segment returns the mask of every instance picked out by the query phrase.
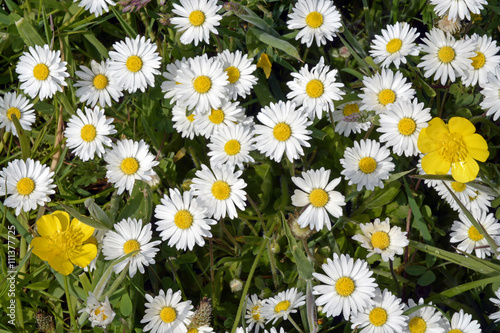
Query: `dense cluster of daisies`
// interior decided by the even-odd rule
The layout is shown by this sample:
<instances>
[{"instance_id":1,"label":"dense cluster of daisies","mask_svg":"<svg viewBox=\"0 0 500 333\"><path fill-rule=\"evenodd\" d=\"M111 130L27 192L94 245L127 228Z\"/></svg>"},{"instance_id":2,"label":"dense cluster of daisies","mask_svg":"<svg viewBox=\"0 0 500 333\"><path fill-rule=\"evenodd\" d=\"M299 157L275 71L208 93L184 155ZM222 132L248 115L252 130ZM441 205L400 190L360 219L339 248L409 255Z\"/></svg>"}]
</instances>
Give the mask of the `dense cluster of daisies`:
<instances>
[{"instance_id":1,"label":"dense cluster of daisies","mask_svg":"<svg viewBox=\"0 0 500 333\"><path fill-rule=\"evenodd\" d=\"M32 242L33 252L60 273L68 276L76 265L92 271L99 256L109 261L133 254L113 267L116 274L126 270L131 277L153 263L162 241L183 252L205 244L205 239L212 237L211 226L223 218L235 219L246 206L246 184L242 177L246 164L255 163L256 153L279 164L285 158L292 162L304 156L304 149L312 145L312 123L327 115L338 134L347 136L376 128L380 139L361 139L346 149L340 163L343 171L331 180L332 171L324 168L304 171L291 179L296 188L291 199L294 206L302 209L296 223L301 227L319 231L332 228L332 219L342 216L346 198L335 189L343 179L359 191L382 188L396 166L390 153L408 158L419 157L419 172L430 174L451 174L454 181L426 181L461 215L452 225L451 241L461 251L481 258L496 255L484 236L485 231L500 245L500 224L489 211L493 197L488 188L472 183L480 170L477 161L484 162L489 156L487 143L466 118L454 117L447 124L440 118L432 119L430 109L417 100L415 90L399 69L407 63L407 57L423 54L418 65L426 79L431 77L443 85L460 79L464 86L480 86L483 99L481 106L495 121L500 115L500 48L491 37L474 34L458 40L452 34L463 19L479 13L486 0L431 0L437 13L447 21L426 33L421 44L415 43L420 34L406 22L389 25L372 41L370 55L381 68L377 73L363 78L357 101L342 103L345 85L337 81L337 71L321 59L311 68L307 64L292 75L286 100L264 106L254 117L247 115L240 101L250 95L257 81L254 61L241 51L222 50L215 56L203 55L167 63L164 74L159 71L162 61L156 44L142 36L127 38L114 44L108 59L99 63L93 60L76 72L76 95L85 106L68 119L64 130L65 144L77 158L87 161L102 157L105 163L107 181L115 187L119 195L133 190L136 180L153 183L157 177L154 168L159 164L146 142L111 137L116 133L112 118L106 117L104 110L128 93L143 92L155 85L155 77L163 74L161 89L172 106L171 114L175 129L185 138L205 137L208 141L210 165L201 165L188 190L169 189L155 208L156 228L161 240L153 240L153 226L131 218L120 221L109 231L96 230L60 211L37 220L38 236ZM314 286L315 304L329 317L341 315L362 332L481 332L478 322L462 311L455 313L450 323L432 306L410 300L407 304L387 290L379 290L366 261L336 254L321 267L326 274L313 273L321 285ZM53 171L39 161L14 159L0 173L0 194L5 195L5 206L15 209L16 216L44 205L56 194ZM37 45L22 54L16 67L21 90L32 99L52 99L67 86L69 74L59 52L46 45ZM289 14L288 29L299 29L296 39L310 47L314 41L320 46L332 41L342 26L340 13L330 0L299 0ZM181 294L170 289L154 297L147 295L144 332L211 332L212 327L192 325L193 308L190 301L181 302ZM182 34L180 41L185 44L209 43L210 33L217 34L221 8L215 0L183 0L174 5L172 23ZM256 332L279 319L288 320L306 302L302 292L292 288L268 299L260 300L256 294L247 299L247 328ZM386 221L376 221L360 225L362 232L352 237L372 255L377 253L385 261L392 261L409 243L405 232ZM22 93L8 92L0 98L0 127L18 137L18 130L29 131L36 120L32 102ZM108 300L98 301L99 295L89 294L85 310L93 326L106 327L115 317ZM109 0L82 0L79 5L99 16L116 3ZM450 193L454 193L485 229L477 230ZM266 67L267 56L263 53L257 65ZM407 316L402 313L416 306L420 307ZM493 313L490 318L500 321L500 313Z\"/></svg>"}]
</instances>

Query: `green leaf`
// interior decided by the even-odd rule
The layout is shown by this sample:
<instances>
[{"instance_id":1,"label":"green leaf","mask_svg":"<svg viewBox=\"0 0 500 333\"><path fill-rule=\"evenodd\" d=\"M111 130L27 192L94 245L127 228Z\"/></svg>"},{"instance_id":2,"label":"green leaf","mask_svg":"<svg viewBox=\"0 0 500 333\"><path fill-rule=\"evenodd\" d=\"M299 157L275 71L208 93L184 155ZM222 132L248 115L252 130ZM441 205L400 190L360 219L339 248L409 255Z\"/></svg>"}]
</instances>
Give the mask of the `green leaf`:
<instances>
[{"instance_id":1,"label":"green leaf","mask_svg":"<svg viewBox=\"0 0 500 333\"><path fill-rule=\"evenodd\" d=\"M299 276L305 280L310 280L313 278L312 274L314 271L311 263L310 263L301 247L299 247L296 240L292 234L288 225L283 215L282 216L283 226L285 230L286 236L288 240L289 248L291 252L297 266L297 270L299 274Z\"/></svg>"},{"instance_id":2,"label":"green leaf","mask_svg":"<svg viewBox=\"0 0 500 333\"><path fill-rule=\"evenodd\" d=\"M20 18L20 19L15 21L15 24L18 30L19 34L27 46L33 46L37 45L42 46L47 44L28 20L24 18Z\"/></svg>"},{"instance_id":3,"label":"green leaf","mask_svg":"<svg viewBox=\"0 0 500 333\"><path fill-rule=\"evenodd\" d=\"M129 24L130 23L126 22L122 16L122 12L121 14L114 6L110 6L110 8L113 12L114 16L117 18L120 23L122 27L130 38L134 38L138 35L137 34L134 30Z\"/></svg>"},{"instance_id":4,"label":"green leaf","mask_svg":"<svg viewBox=\"0 0 500 333\"><path fill-rule=\"evenodd\" d=\"M129 218L141 219L144 225L150 222L153 209L152 193L151 189L149 185L141 181L136 181L132 192L127 202L123 208L117 220L118 221Z\"/></svg>"},{"instance_id":5,"label":"green leaf","mask_svg":"<svg viewBox=\"0 0 500 333\"><path fill-rule=\"evenodd\" d=\"M127 317L131 314L133 309L132 302L127 292L125 292L121 298L119 308L120 306L120 310L123 316Z\"/></svg>"},{"instance_id":6,"label":"green leaf","mask_svg":"<svg viewBox=\"0 0 500 333\"><path fill-rule=\"evenodd\" d=\"M423 274L427 271L427 268L423 266L417 265L413 265L405 268L405 271L410 275L415 276L419 276Z\"/></svg>"},{"instance_id":7,"label":"green leaf","mask_svg":"<svg viewBox=\"0 0 500 333\"><path fill-rule=\"evenodd\" d=\"M417 84L421 86L423 90L428 97L435 97L436 95L436 91L429 85L419 76L417 76Z\"/></svg>"},{"instance_id":8,"label":"green leaf","mask_svg":"<svg viewBox=\"0 0 500 333\"><path fill-rule=\"evenodd\" d=\"M28 138L26 134L24 132L19 121L15 115L12 118L12 122L13 122L20 141L21 148L22 154L22 159L26 161L30 156L30 151Z\"/></svg>"},{"instance_id":9,"label":"green leaf","mask_svg":"<svg viewBox=\"0 0 500 333\"><path fill-rule=\"evenodd\" d=\"M348 73L354 76L360 80L363 80L364 76L363 74L359 72L354 69L348 68L341 68L340 71Z\"/></svg>"},{"instance_id":10,"label":"green leaf","mask_svg":"<svg viewBox=\"0 0 500 333\"><path fill-rule=\"evenodd\" d=\"M484 288L489 284L493 283L498 282L500 281L500 275L497 275L483 279L462 284L444 291L439 294L440 295L444 297L448 297L449 298L454 297L466 291L476 288Z\"/></svg>"},{"instance_id":11,"label":"green leaf","mask_svg":"<svg viewBox=\"0 0 500 333\"><path fill-rule=\"evenodd\" d=\"M296 48L286 40L273 36L259 29L255 28L250 28L248 32L252 32L261 42L281 50L300 61L302 61Z\"/></svg>"},{"instance_id":12,"label":"green leaf","mask_svg":"<svg viewBox=\"0 0 500 333\"><path fill-rule=\"evenodd\" d=\"M108 58L108 51L104 45L96 38L94 34L90 33L84 33L83 36L95 47L102 57L102 59L104 59Z\"/></svg>"},{"instance_id":13,"label":"green leaf","mask_svg":"<svg viewBox=\"0 0 500 333\"><path fill-rule=\"evenodd\" d=\"M113 223L107 214L103 211L101 207L98 206L93 198L89 198L85 200L84 204L87 209L94 220L97 220L110 229L113 227Z\"/></svg>"},{"instance_id":14,"label":"green leaf","mask_svg":"<svg viewBox=\"0 0 500 333\"><path fill-rule=\"evenodd\" d=\"M436 276L435 275L432 271L428 270L422 275L420 277L417 281L417 285L418 284L421 286L427 286L434 282L436 280Z\"/></svg>"},{"instance_id":15,"label":"green leaf","mask_svg":"<svg viewBox=\"0 0 500 333\"><path fill-rule=\"evenodd\" d=\"M399 192L400 185L399 181L390 183L382 189L378 188L376 189L371 197L372 199L365 203L366 208L371 209L378 208L388 204L388 203L392 202Z\"/></svg>"},{"instance_id":16,"label":"green leaf","mask_svg":"<svg viewBox=\"0 0 500 333\"><path fill-rule=\"evenodd\" d=\"M27 289L36 290L43 290L48 289L52 281L50 280L44 280L46 281L42 281L36 282L26 286Z\"/></svg>"},{"instance_id":17,"label":"green leaf","mask_svg":"<svg viewBox=\"0 0 500 333\"><path fill-rule=\"evenodd\" d=\"M61 203L58 204L64 209L62 209L81 222L90 226L94 228L99 229L109 230L112 229L108 227L102 223L98 221L80 214L77 210L69 206L67 206Z\"/></svg>"},{"instance_id":18,"label":"green leaf","mask_svg":"<svg viewBox=\"0 0 500 333\"><path fill-rule=\"evenodd\" d=\"M433 241L427 226L426 222L421 213L419 206L418 206L411 190L405 178L404 181L405 189L410 207L412 211L413 218L413 227L419 230L422 236L427 243L433 244Z\"/></svg>"}]
</instances>

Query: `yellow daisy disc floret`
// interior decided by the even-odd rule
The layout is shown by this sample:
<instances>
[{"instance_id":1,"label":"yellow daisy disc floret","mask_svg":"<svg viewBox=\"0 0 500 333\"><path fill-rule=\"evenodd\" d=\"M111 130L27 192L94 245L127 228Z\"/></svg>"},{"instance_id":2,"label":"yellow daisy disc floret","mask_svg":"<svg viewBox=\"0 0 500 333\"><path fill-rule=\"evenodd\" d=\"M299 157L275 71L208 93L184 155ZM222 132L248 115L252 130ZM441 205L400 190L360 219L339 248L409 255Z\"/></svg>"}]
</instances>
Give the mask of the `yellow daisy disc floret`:
<instances>
[{"instance_id":1,"label":"yellow daisy disc floret","mask_svg":"<svg viewBox=\"0 0 500 333\"><path fill-rule=\"evenodd\" d=\"M417 143L420 151L425 155L422 160L422 168L427 174L442 175L447 174L451 168L452 177L458 182L465 183L475 179L479 171L479 167L476 160L483 162L489 157L488 145L485 139L479 134L475 133L476 129L474 125L467 119L460 117L452 117L446 125L441 118L436 117L429 122L428 127L421 130Z\"/></svg>"}]
</instances>

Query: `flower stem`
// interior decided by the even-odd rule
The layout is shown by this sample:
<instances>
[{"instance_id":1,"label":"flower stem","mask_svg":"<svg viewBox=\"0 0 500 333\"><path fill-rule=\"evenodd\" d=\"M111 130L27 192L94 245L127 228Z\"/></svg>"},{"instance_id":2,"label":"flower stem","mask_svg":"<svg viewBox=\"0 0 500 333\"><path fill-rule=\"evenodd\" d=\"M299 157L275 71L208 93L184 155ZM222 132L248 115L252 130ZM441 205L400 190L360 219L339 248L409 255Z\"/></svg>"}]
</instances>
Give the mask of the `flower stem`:
<instances>
[{"instance_id":1,"label":"flower stem","mask_svg":"<svg viewBox=\"0 0 500 333\"><path fill-rule=\"evenodd\" d=\"M396 274L394 270L393 264L393 260L389 260L390 270L393 278L395 282L396 286L397 293L400 298L401 295L401 290L398 279L397 278Z\"/></svg>"},{"instance_id":2,"label":"flower stem","mask_svg":"<svg viewBox=\"0 0 500 333\"><path fill-rule=\"evenodd\" d=\"M300 328L297 324L292 318L291 316L288 316L288 319L297 330L299 333L303 333L305 332L301 329Z\"/></svg>"},{"instance_id":3,"label":"flower stem","mask_svg":"<svg viewBox=\"0 0 500 333\"><path fill-rule=\"evenodd\" d=\"M74 333L78 333L78 329L75 317L74 311L71 300L71 296L69 292L68 280L68 276L64 274L64 285L67 303L68 308L70 316L71 325L73 328Z\"/></svg>"}]
</instances>

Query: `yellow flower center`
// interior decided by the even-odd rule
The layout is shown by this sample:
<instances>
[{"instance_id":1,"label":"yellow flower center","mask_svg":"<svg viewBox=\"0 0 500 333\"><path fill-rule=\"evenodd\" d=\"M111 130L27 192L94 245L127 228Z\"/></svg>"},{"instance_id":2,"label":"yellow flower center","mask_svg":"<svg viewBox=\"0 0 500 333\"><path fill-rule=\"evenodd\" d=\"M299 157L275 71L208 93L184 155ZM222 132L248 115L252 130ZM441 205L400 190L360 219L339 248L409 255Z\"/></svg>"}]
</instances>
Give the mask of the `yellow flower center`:
<instances>
[{"instance_id":1,"label":"yellow flower center","mask_svg":"<svg viewBox=\"0 0 500 333\"><path fill-rule=\"evenodd\" d=\"M189 211L185 210L180 210L175 214L174 218L174 222L176 226L180 229L184 229L183 230L188 228L192 225L193 221L193 217L191 213Z\"/></svg>"},{"instance_id":2,"label":"yellow flower center","mask_svg":"<svg viewBox=\"0 0 500 333\"><path fill-rule=\"evenodd\" d=\"M377 307L370 311L369 318L370 323L375 326L379 327L385 324L387 320L387 312L383 308Z\"/></svg>"},{"instance_id":3,"label":"yellow flower center","mask_svg":"<svg viewBox=\"0 0 500 333\"><path fill-rule=\"evenodd\" d=\"M290 302L287 300L283 301L282 301L277 304L274 309L276 313L279 313L281 311L286 311L290 306Z\"/></svg>"},{"instance_id":4,"label":"yellow flower center","mask_svg":"<svg viewBox=\"0 0 500 333\"><path fill-rule=\"evenodd\" d=\"M33 74L36 79L41 81L46 80L49 75L49 68L44 64L38 64L34 67L33 72Z\"/></svg>"},{"instance_id":5,"label":"yellow flower center","mask_svg":"<svg viewBox=\"0 0 500 333\"><path fill-rule=\"evenodd\" d=\"M224 151L227 152L225 153L231 156L235 155L240 152L241 148L241 146L239 142L237 140L233 139L228 141L227 141L224 147Z\"/></svg>"},{"instance_id":6,"label":"yellow flower center","mask_svg":"<svg viewBox=\"0 0 500 333\"><path fill-rule=\"evenodd\" d=\"M394 38L389 41L386 46L386 50L387 52L392 54L400 50L402 45L402 40L398 38Z\"/></svg>"},{"instance_id":7,"label":"yellow flower center","mask_svg":"<svg viewBox=\"0 0 500 333\"><path fill-rule=\"evenodd\" d=\"M386 105L392 103L396 100L396 94L390 89L384 89L379 93L378 98L380 103L385 106Z\"/></svg>"},{"instance_id":8,"label":"yellow flower center","mask_svg":"<svg viewBox=\"0 0 500 333\"><path fill-rule=\"evenodd\" d=\"M465 160L468 154L468 150L464 141L461 133L456 132L452 132L445 135L443 138L439 152L442 158L449 162L454 163L460 162Z\"/></svg>"},{"instance_id":9,"label":"yellow flower center","mask_svg":"<svg viewBox=\"0 0 500 333\"><path fill-rule=\"evenodd\" d=\"M135 73L142 69L143 63L141 58L137 56L131 56L127 59L126 64L126 66L128 70Z\"/></svg>"},{"instance_id":10,"label":"yellow flower center","mask_svg":"<svg viewBox=\"0 0 500 333\"><path fill-rule=\"evenodd\" d=\"M452 182L451 185L452 189L456 192L461 192L465 190L466 188L466 184L464 183L456 182Z\"/></svg>"},{"instance_id":11,"label":"yellow flower center","mask_svg":"<svg viewBox=\"0 0 500 333\"><path fill-rule=\"evenodd\" d=\"M481 52L477 52L477 55L474 57L470 58L472 61L472 65L474 69L479 69L483 67L485 65L486 59L483 53Z\"/></svg>"},{"instance_id":12,"label":"yellow flower center","mask_svg":"<svg viewBox=\"0 0 500 333\"><path fill-rule=\"evenodd\" d=\"M477 242L483 239L484 237L477 229L476 227L472 226L471 226L468 231L468 235L470 239L476 242Z\"/></svg>"},{"instance_id":13,"label":"yellow flower center","mask_svg":"<svg viewBox=\"0 0 500 333\"><path fill-rule=\"evenodd\" d=\"M371 157L365 157L360 160L358 165L360 170L364 173L368 174L373 172L376 170L377 166L377 162Z\"/></svg>"},{"instance_id":14,"label":"yellow flower center","mask_svg":"<svg viewBox=\"0 0 500 333\"><path fill-rule=\"evenodd\" d=\"M195 117L194 114L190 114L192 115L187 116L187 120L191 122L192 123L193 122Z\"/></svg>"},{"instance_id":15,"label":"yellow flower center","mask_svg":"<svg viewBox=\"0 0 500 333\"><path fill-rule=\"evenodd\" d=\"M224 112L220 109L214 110L213 108L208 118L214 124L220 124L224 121L225 117L225 116Z\"/></svg>"},{"instance_id":16,"label":"yellow flower center","mask_svg":"<svg viewBox=\"0 0 500 333\"><path fill-rule=\"evenodd\" d=\"M352 103L344 106L343 113L344 116L348 116L352 114L357 113L360 111L357 103Z\"/></svg>"},{"instance_id":17,"label":"yellow flower center","mask_svg":"<svg viewBox=\"0 0 500 333\"><path fill-rule=\"evenodd\" d=\"M273 135L276 140L281 141L285 141L289 139L291 135L291 129L289 125L285 123L278 123L273 129Z\"/></svg>"},{"instance_id":18,"label":"yellow flower center","mask_svg":"<svg viewBox=\"0 0 500 333\"><path fill-rule=\"evenodd\" d=\"M90 124L85 124L81 129L81 139L86 142L90 142L94 140L96 136L96 127Z\"/></svg>"},{"instance_id":19,"label":"yellow flower center","mask_svg":"<svg viewBox=\"0 0 500 333\"><path fill-rule=\"evenodd\" d=\"M101 74L97 74L93 79L93 84L96 89L101 90L107 87L108 85L108 79L105 75ZM139 58L139 60L142 64L142 62ZM127 67L128 69L128 65L127 63ZM128 59L127 62L128 64ZM130 68L129 69L130 71Z\"/></svg>"},{"instance_id":20,"label":"yellow flower center","mask_svg":"<svg viewBox=\"0 0 500 333\"><path fill-rule=\"evenodd\" d=\"M320 27L323 23L323 15L318 12L314 11L312 12L311 12L307 15L305 20L307 25L312 28L316 28Z\"/></svg>"},{"instance_id":21,"label":"yellow flower center","mask_svg":"<svg viewBox=\"0 0 500 333\"><path fill-rule=\"evenodd\" d=\"M315 207L321 207L325 206L328 202L329 201L329 197L326 191L322 189L318 188L313 190L312 190L309 196L310 203Z\"/></svg>"},{"instance_id":22,"label":"yellow flower center","mask_svg":"<svg viewBox=\"0 0 500 333\"><path fill-rule=\"evenodd\" d=\"M324 87L323 83L320 80L314 79L310 81L309 81L306 86L306 92L309 97L313 98L317 98L323 95L324 91Z\"/></svg>"},{"instance_id":23,"label":"yellow flower center","mask_svg":"<svg viewBox=\"0 0 500 333\"><path fill-rule=\"evenodd\" d=\"M125 158L122 162L120 166L121 169L125 174L130 175L135 174L139 168L139 165L138 160L132 157L128 157L130 158Z\"/></svg>"},{"instance_id":24,"label":"yellow flower center","mask_svg":"<svg viewBox=\"0 0 500 333\"><path fill-rule=\"evenodd\" d=\"M390 244L390 240L389 236L386 232L382 231L377 231L371 235L371 243L374 248L378 248L382 250L386 249Z\"/></svg>"},{"instance_id":25,"label":"yellow flower center","mask_svg":"<svg viewBox=\"0 0 500 333\"><path fill-rule=\"evenodd\" d=\"M225 70L228 76L228 81L232 84L238 81L240 77L240 73L239 69L233 66L231 66L225 69Z\"/></svg>"},{"instance_id":26,"label":"yellow flower center","mask_svg":"<svg viewBox=\"0 0 500 333\"><path fill-rule=\"evenodd\" d=\"M104 313L104 311L103 307L101 307L97 308L94 312L95 316L98 316L101 312L102 314L102 319L103 321L107 319L107 317Z\"/></svg>"},{"instance_id":27,"label":"yellow flower center","mask_svg":"<svg viewBox=\"0 0 500 333\"><path fill-rule=\"evenodd\" d=\"M225 200L229 198L231 193L231 189L229 185L224 181L219 181L221 180L214 182L211 189L212 195L218 200Z\"/></svg>"},{"instance_id":28,"label":"yellow flower center","mask_svg":"<svg viewBox=\"0 0 500 333\"><path fill-rule=\"evenodd\" d=\"M258 313L253 313L252 316L253 319L257 321L260 320L260 314Z\"/></svg>"},{"instance_id":29,"label":"yellow flower center","mask_svg":"<svg viewBox=\"0 0 500 333\"><path fill-rule=\"evenodd\" d=\"M166 323L170 323L174 321L176 319L177 315L175 309L174 309L171 307L165 307L161 310L160 314L160 318Z\"/></svg>"},{"instance_id":30,"label":"yellow flower center","mask_svg":"<svg viewBox=\"0 0 500 333\"><path fill-rule=\"evenodd\" d=\"M354 292L355 288L355 286L354 282L351 278L347 277L340 277L335 284L335 289L340 296L342 296L346 297L350 295Z\"/></svg>"},{"instance_id":31,"label":"yellow flower center","mask_svg":"<svg viewBox=\"0 0 500 333\"><path fill-rule=\"evenodd\" d=\"M35 189L35 182L31 179L27 177L25 177L20 179L17 183L16 187L19 194L24 195L28 195L32 193Z\"/></svg>"},{"instance_id":32,"label":"yellow flower center","mask_svg":"<svg viewBox=\"0 0 500 333\"><path fill-rule=\"evenodd\" d=\"M425 333L427 326L425 320L419 317L413 317L410 321L408 327L410 333Z\"/></svg>"},{"instance_id":33,"label":"yellow flower center","mask_svg":"<svg viewBox=\"0 0 500 333\"><path fill-rule=\"evenodd\" d=\"M195 91L202 94L208 92L211 88L212 83L210 78L202 75L195 78L193 83L193 87Z\"/></svg>"},{"instance_id":34,"label":"yellow flower center","mask_svg":"<svg viewBox=\"0 0 500 333\"><path fill-rule=\"evenodd\" d=\"M449 333L464 333L459 329L453 329L448 332Z\"/></svg>"},{"instance_id":35,"label":"yellow flower center","mask_svg":"<svg viewBox=\"0 0 500 333\"><path fill-rule=\"evenodd\" d=\"M455 56L455 52L453 48L449 46L445 46L441 48L440 48L438 52L438 58L444 63L449 63L454 60Z\"/></svg>"},{"instance_id":36,"label":"yellow flower center","mask_svg":"<svg viewBox=\"0 0 500 333\"><path fill-rule=\"evenodd\" d=\"M123 246L123 250L125 254L128 254L134 251L139 250L140 250L140 244L137 240L133 240L133 239L125 242Z\"/></svg>"},{"instance_id":37,"label":"yellow flower center","mask_svg":"<svg viewBox=\"0 0 500 333\"><path fill-rule=\"evenodd\" d=\"M193 327L193 328L190 329L186 332L189 333L198 333L198 329Z\"/></svg>"},{"instance_id":38,"label":"yellow flower center","mask_svg":"<svg viewBox=\"0 0 500 333\"><path fill-rule=\"evenodd\" d=\"M202 25L205 21L205 14L202 12L198 10L195 10L191 12L189 16L189 22L194 26L198 26Z\"/></svg>"},{"instance_id":39,"label":"yellow flower center","mask_svg":"<svg viewBox=\"0 0 500 333\"><path fill-rule=\"evenodd\" d=\"M415 132L416 128L416 123L413 119L405 117L400 120L398 124L398 129L401 134L407 136L411 135Z\"/></svg>"},{"instance_id":40,"label":"yellow flower center","mask_svg":"<svg viewBox=\"0 0 500 333\"><path fill-rule=\"evenodd\" d=\"M7 118L12 121L12 117L14 114L19 121L21 117L21 113L19 109L15 107L12 107L7 110Z\"/></svg>"},{"instance_id":41,"label":"yellow flower center","mask_svg":"<svg viewBox=\"0 0 500 333\"><path fill-rule=\"evenodd\" d=\"M472 201L476 200L479 194L479 193L478 191L474 191L475 195L474 197L469 196L469 200Z\"/></svg>"}]
</instances>

